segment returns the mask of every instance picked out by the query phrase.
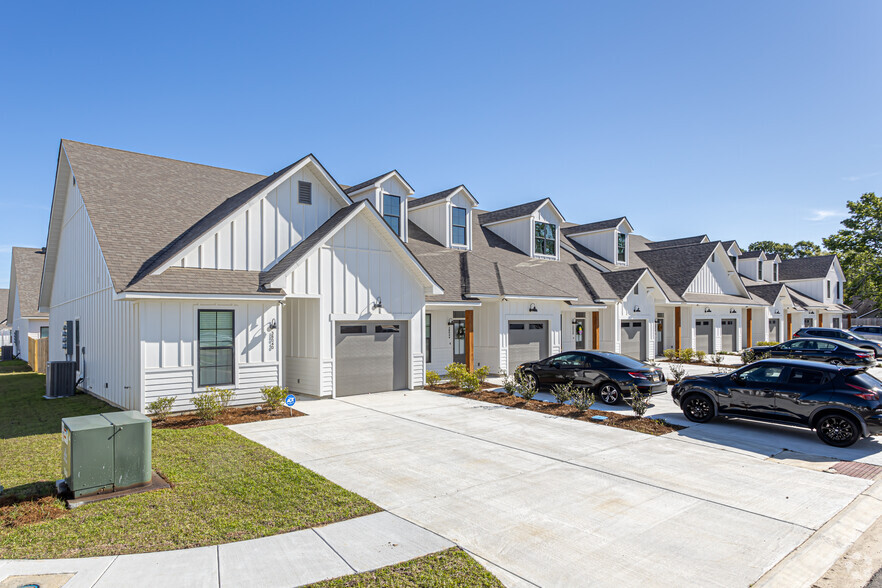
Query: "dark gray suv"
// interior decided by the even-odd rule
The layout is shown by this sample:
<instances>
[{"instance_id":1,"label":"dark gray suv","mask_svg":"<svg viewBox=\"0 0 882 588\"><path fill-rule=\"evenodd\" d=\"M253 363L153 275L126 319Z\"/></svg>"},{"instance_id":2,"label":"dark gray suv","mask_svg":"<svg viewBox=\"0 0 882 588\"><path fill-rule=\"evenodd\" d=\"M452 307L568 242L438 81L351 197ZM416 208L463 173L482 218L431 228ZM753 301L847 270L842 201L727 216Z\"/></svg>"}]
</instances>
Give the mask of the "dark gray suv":
<instances>
[{"instance_id":1,"label":"dark gray suv","mask_svg":"<svg viewBox=\"0 0 882 588\"><path fill-rule=\"evenodd\" d=\"M882 345L878 342L863 338L845 330L833 328L811 327L804 327L793 334L793 338L805 337L835 339L841 340L858 347L869 350L873 350L877 358L882 356Z\"/></svg>"}]
</instances>

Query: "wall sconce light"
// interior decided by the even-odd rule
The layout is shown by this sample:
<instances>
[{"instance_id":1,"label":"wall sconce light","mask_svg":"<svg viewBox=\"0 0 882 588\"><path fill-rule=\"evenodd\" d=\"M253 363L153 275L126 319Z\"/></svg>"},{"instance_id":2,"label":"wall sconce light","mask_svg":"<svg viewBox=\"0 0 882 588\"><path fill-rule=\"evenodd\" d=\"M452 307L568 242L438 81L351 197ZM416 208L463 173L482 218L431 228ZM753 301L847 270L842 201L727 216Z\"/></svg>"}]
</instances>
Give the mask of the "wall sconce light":
<instances>
[{"instance_id":1,"label":"wall sconce light","mask_svg":"<svg viewBox=\"0 0 882 588\"><path fill-rule=\"evenodd\" d=\"M808 314L813 315L815 314L815 312L811 310L810 310Z\"/></svg>"},{"instance_id":2,"label":"wall sconce light","mask_svg":"<svg viewBox=\"0 0 882 588\"><path fill-rule=\"evenodd\" d=\"M706 307L704 311L706 313L710 313L713 311L708 307Z\"/></svg>"},{"instance_id":3,"label":"wall sconce light","mask_svg":"<svg viewBox=\"0 0 882 588\"><path fill-rule=\"evenodd\" d=\"M447 325L449 326L453 326L454 322L452 318L448 320Z\"/></svg>"},{"instance_id":4,"label":"wall sconce light","mask_svg":"<svg viewBox=\"0 0 882 588\"><path fill-rule=\"evenodd\" d=\"M781 314L781 311L779 309L775 309L774 314L779 315Z\"/></svg>"},{"instance_id":5,"label":"wall sconce light","mask_svg":"<svg viewBox=\"0 0 882 588\"><path fill-rule=\"evenodd\" d=\"M267 326L267 330L270 331L277 329L277 323L275 319L273 317L273 320L272 318Z\"/></svg>"},{"instance_id":6,"label":"wall sconce light","mask_svg":"<svg viewBox=\"0 0 882 588\"><path fill-rule=\"evenodd\" d=\"M529 312L538 312L538 310L535 304L530 304L529 308Z\"/></svg>"},{"instance_id":7,"label":"wall sconce light","mask_svg":"<svg viewBox=\"0 0 882 588\"><path fill-rule=\"evenodd\" d=\"M732 308L734 309L730 309L730 314L737 314L737 313L736 309Z\"/></svg>"},{"instance_id":8,"label":"wall sconce light","mask_svg":"<svg viewBox=\"0 0 882 588\"><path fill-rule=\"evenodd\" d=\"M371 310L382 309L383 305L380 297L371 305Z\"/></svg>"},{"instance_id":9,"label":"wall sconce light","mask_svg":"<svg viewBox=\"0 0 882 588\"><path fill-rule=\"evenodd\" d=\"M635 305L634 308L633 312L637 313L641 312L641 310L639 306Z\"/></svg>"}]
</instances>

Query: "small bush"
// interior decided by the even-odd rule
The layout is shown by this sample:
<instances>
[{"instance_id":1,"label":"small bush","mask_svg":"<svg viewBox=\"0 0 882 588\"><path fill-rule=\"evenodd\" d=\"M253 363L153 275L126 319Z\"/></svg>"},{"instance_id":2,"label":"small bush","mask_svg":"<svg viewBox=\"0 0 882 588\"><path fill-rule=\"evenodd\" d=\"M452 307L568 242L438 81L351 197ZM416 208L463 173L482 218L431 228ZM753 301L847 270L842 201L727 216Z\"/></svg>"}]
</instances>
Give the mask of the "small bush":
<instances>
[{"instance_id":1,"label":"small bush","mask_svg":"<svg viewBox=\"0 0 882 588\"><path fill-rule=\"evenodd\" d=\"M439 374L431 370L426 372L426 381L428 385L433 386L439 384L441 378Z\"/></svg>"},{"instance_id":2,"label":"small bush","mask_svg":"<svg viewBox=\"0 0 882 588\"><path fill-rule=\"evenodd\" d=\"M675 383L679 383L682 380L686 373L686 369L682 365L676 364L671 366L671 370L672 378Z\"/></svg>"},{"instance_id":3,"label":"small bush","mask_svg":"<svg viewBox=\"0 0 882 588\"><path fill-rule=\"evenodd\" d=\"M636 416L642 418L650 406L651 394L639 391L633 384L630 387L630 397L625 399L625 402L629 405Z\"/></svg>"},{"instance_id":4,"label":"small bush","mask_svg":"<svg viewBox=\"0 0 882 588\"><path fill-rule=\"evenodd\" d=\"M678 359L678 354L676 350L671 348L672 349L665 349L663 353L664 353L665 358L669 361L673 361L677 359Z\"/></svg>"},{"instance_id":5,"label":"small bush","mask_svg":"<svg viewBox=\"0 0 882 588\"><path fill-rule=\"evenodd\" d=\"M587 387L580 386L573 389L572 397L573 405L576 408L581 411L587 411L595 403L596 399L595 395L591 389Z\"/></svg>"},{"instance_id":6,"label":"small bush","mask_svg":"<svg viewBox=\"0 0 882 588\"><path fill-rule=\"evenodd\" d=\"M482 367L477 369L473 372L478 378L481 385L485 383L490 372L490 368L487 366Z\"/></svg>"},{"instance_id":7,"label":"small bush","mask_svg":"<svg viewBox=\"0 0 882 588\"><path fill-rule=\"evenodd\" d=\"M147 404L148 411L159 421L163 421L167 419L171 412L171 410L176 399L176 397L162 397Z\"/></svg>"},{"instance_id":8,"label":"small bush","mask_svg":"<svg viewBox=\"0 0 882 588\"><path fill-rule=\"evenodd\" d=\"M682 362L689 363L691 362L694 356L694 350L690 348L684 348L679 351L679 358Z\"/></svg>"},{"instance_id":9,"label":"small bush","mask_svg":"<svg viewBox=\"0 0 882 588\"><path fill-rule=\"evenodd\" d=\"M694 352L695 356L695 360L698 362L703 362L707 354L705 351L701 350L697 350Z\"/></svg>"},{"instance_id":10,"label":"small bush","mask_svg":"<svg viewBox=\"0 0 882 588\"><path fill-rule=\"evenodd\" d=\"M527 400L531 400L538 391L538 387L534 383L533 379L527 375L522 371L518 371L515 375L515 382L517 394Z\"/></svg>"},{"instance_id":11,"label":"small bush","mask_svg":"<svg viewBox=\"0 0 882 588\"><path fill-rule=\"evenodd\" d=\"M445 367L447 378L458 388L462 386L463 379L468 373L464 364L458 363L452 363Z\"/></svg>"},{"instance_id":12,"label":"small bush","mask_svg":"<svg viewBox=\"0 0 882 588\"><path fill-rule=\"evenodd\" d=\"M280 409L284 404L284 402L289 393L289 389L277 386L266 386L261 388L261 396L263 400L263 404L273 410Z\"/></svg>"},{"instance_id":13,"label":"small bush","mask_svg":"<svg viewBox=\"0 0 882 588\"><path fill-rule=\"evenodd\" d=\"M573 398L574 386L573 382L569 381L564 384L556 384L552 386L551 393L555 398L556 402L560 404L564 404Z\"/></svg>"},{"instance_id":14,"label":"small bush","mask_svg":"<svg viewBox=\"0 0 882 588\"><path fill-rule=\"evenodd\" d=\"M773 341L762 341L757 343L757 346L775 346L779 344L779 342Z\"/></svg>"},{"instance_id":15,"label":"small bush","mask_svg":"<svg viewBox=\"0 0 882 588\"><path fill-rule=\"evenodd\" d=\"M723 355L720 351L710 356L709 360L712 365L717 366L721 366L723 363Z\"/></svg>"},{"instance_id":16,"label":"small bush","mask_svg":"<svg viewBox=\"0 0 882 588\"><path fill-rule=\"evenodd\" d=\"M222 412L224 408L218 395L216 392L207 391L194 396L193 401L197 416L204 421L208 421L215 420L218 415Z\"/></svg>"},{"instance_id":17,"label":"small bush","mask_svg":"<svg viewBox=\"0 0 882 588\"><path fill-rule=\"evenodd\" d=\"M515 394L517 390L517 386L514 377L510 376L503 372L503 389L507 394L511 395Z\"/></svg>"},{"instance_id":18,"label":"small bush","mask_svg":"<svg viewBox=\"0 0 882 588\"><path fill-rule=\"evenodd\" d=\"M233 390L229 389L225 389L209 387L208 390L216 394L221 405L223 409L229 408L229 405L235 394Z\"/></svg>"},{"instance_id":19,"label":"small bush","mask_svg":"<svg viewBox=\"0 0 882 588\"><path fill-rule=\"evenodd\" d=\"M464 391L469 392L473 392L481 389L481 381L477 373L467 373L462 379L460 387Z\"/></svg>"}]
</instances>

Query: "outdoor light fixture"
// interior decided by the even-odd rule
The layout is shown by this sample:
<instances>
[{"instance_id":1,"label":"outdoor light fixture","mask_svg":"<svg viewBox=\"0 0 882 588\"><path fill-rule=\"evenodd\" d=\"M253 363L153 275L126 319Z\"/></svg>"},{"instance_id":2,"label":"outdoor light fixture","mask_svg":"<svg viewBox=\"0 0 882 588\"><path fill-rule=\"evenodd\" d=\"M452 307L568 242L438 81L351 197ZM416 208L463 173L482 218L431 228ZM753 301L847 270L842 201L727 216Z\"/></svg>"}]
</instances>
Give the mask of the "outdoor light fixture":
<instances>
[{"instance_id":1,"label":"outdoor light fixture","mask_svg":"<svg viewBox=\"0 0 882 588\"><path fill-rule=\"evenodd\" d=\"M779 309L775 309L774 314L779 315L781 314L781 311Z\"/></svg>"},{"instance_id":2,"label":"outdoor light fixture","mask_svg":"<svg viewBox=\"0 0 882 588\"><path fill-rule=\"evenodd\" d=\"M704 312L706 313L710 313L713 311L708 307L706 307Z\"/></svg>"},{"instance_id":3,"label":"outdoor light fixture","mask_svg":"<svg viewBox=\"0 0 882 588\"><path fill-rule=\"evenodd\" d=\"M449 319L447 323L448 326L453 326L454 322L453 319Z\"/></svg>"},{"instance_id":4,"label":"outdoor light fixture","mask_svg":"<svg viewBox=\"0 0 882 588\"><path fill-rule=\"evenodd\" d=\"M372 303L371 308L373 310L380 309L384 308L380 297L375 301L377 302Z\"/></svg>"},{"instance_id":5,"label":"outdoor light fixture","mask_svg":"<svg viewBox=\"0 0 882 588\"><path fill-rule=\"evenodd\" d=\"M810 310L808 314L813 315L815 314L815 312Z\"/></svg>"},{"instance_id":6,"label":"outdoor light fixture","mask_svg":"<svg viewBox=\"0 0 882 588\"><path fill-rule=\"evenodd\" d=\"M530 304L529 308L529 312L538 312L538 310L535 304Z\"/></svg>"},{"instance_id":7,"label":"outdoor light fixture","mask_svg":"<svg viewBox=\"0 0 882 588\"><path fill-rule=\"evenodd\" d=\"M730 309L730 314L737 314L737 313L736 309L732 308L734 309Z\"/></svg>"},{"instance_id":8,"label":"outdoor light fixture","mask_svg":"<svg viewBox=\"0 0 882 588\"><path fill-rule=\"evenodd\" d=\"M277 329L277 323L275 319L273 317L267 327L268 332L269 331Z\"/></svg>"},{"instance_id":9,"label":"outdoor light fixture","mask_svg":"<svg viewBox=\"0 0 882 588\"><path fill-rule=\"evenodd\" d=\"M634 308L633 312L637 313L641 312L641 310L639 306L635 305Z\"/></svg>"}]
</instances>

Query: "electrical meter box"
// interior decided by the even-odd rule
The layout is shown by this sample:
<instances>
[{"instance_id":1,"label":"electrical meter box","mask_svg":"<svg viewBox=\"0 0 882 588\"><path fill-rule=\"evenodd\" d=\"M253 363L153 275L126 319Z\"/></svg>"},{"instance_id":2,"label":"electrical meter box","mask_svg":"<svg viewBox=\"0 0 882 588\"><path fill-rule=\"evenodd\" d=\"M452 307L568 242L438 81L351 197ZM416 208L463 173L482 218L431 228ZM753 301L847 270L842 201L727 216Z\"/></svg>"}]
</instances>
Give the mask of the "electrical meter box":
<instances>
[{"instance_id":1,"label":"electrical meter box","mask_svg":"<svg viewBox=\"0 0 882 588\"><path fill-rule=\"evenodd\" d=\"M148 484L152 479L151 462L151 420L136 411L127 411L67 418L62 419L62 474L65 482L75 498L97 494L102 494Z\"/></svg>"}]
</instances>

